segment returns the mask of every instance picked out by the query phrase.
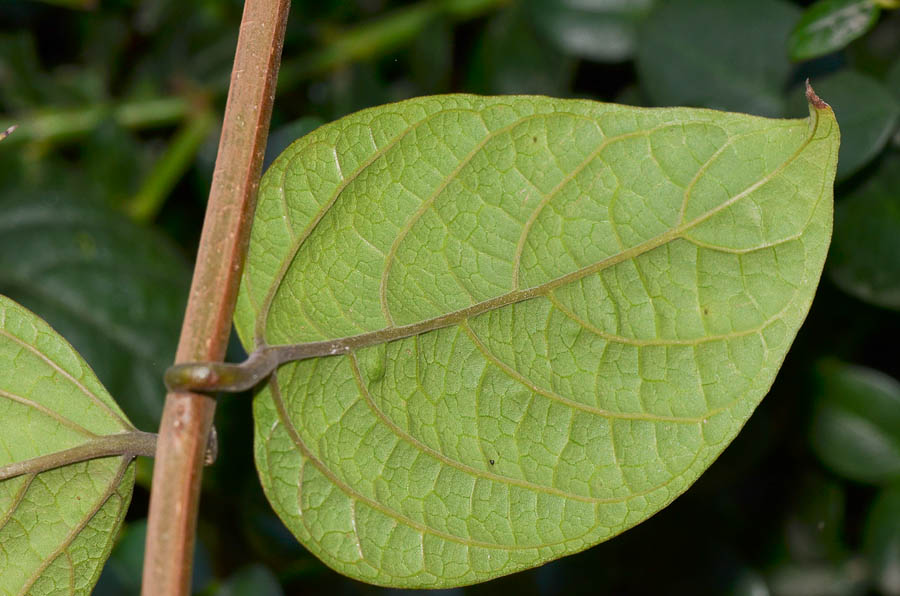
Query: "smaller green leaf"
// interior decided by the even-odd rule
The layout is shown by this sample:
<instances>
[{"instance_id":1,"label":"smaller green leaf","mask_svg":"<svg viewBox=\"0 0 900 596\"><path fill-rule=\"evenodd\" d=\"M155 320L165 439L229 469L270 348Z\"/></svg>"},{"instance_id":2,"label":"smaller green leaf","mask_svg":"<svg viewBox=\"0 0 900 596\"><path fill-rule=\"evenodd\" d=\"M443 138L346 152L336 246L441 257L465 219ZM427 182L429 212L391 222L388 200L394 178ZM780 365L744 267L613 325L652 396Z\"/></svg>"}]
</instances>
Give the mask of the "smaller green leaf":
<instances>
[{"instance_id":1,"label":"smaller green leaf","mask_svg":"<svg viewBox=\"0 0 900 596\"><path fill-rule=\"evenodd\" d=\"M615 62L632 58L636 45L636 30L641 20L648 14L653 2L649 0L637 0L629 2L618 0L530 0L527 5L536 29L562 50L573 55L594 60Z\"/></svg>"},{"instance_id":2,"label":"smaller green leaf","mask_svg":"<svg viewBox=\"0 0 900 596\"><path fill-rule=\"evenodd\" d=\"M873 581L883 595L900 595L900 484L881 490L868 514L864 536L864 552L872 571Z\"/></svg>"},{"instance_id":3,"label":"smaller green leaf","mask_svg":"<svg viewBox=\"0 0 900 596\"><path fill-rule=\"evenodd\" d=\"M900 202L900 153L895 152L887 156L868 180L836 206L834 240L828 263L830 278L844 291L862 300L882 307L900 310Z\"/></svg>"},{"instance_id":4,"label":"smaller green leaf","mask_svg":"<svg viewBox=\"0 0 900 596\"><path fill-rule=\"evenodd\" d=\"M818 57L841 49L870 30L878 19L880 8L875 0L820 0L807 8L791 35L789 41L789 52L791 59L799 61Z\"/></svg>"},{"instance_id":5,"label":"smaller green leaf","mask_svg":"<svg viewBox=\"0 0 900 596\"><path fill-rule=\"evenodd\" d=\"M0 594L90 594L126 512L134 482L133 456L121 454L43 470L37 464L58 453L113 441L136 431L83 360L67 342L38 317L6 297L0 296L0 473Z\"/></svg>"},{"instance_id":6,"label":"smaller green leaf","mask_svg":"<svg viewBox=\"0 0 900 596\"><path fill-rule=\"evenodd\" d=\"M818 376L820 385L811 430L811 442L813 450L825 465L838 475L858 482L882 484L900 479L900 384L890 376L869 368L828 361L820 366Z\"/></svg>"}]
</instances>

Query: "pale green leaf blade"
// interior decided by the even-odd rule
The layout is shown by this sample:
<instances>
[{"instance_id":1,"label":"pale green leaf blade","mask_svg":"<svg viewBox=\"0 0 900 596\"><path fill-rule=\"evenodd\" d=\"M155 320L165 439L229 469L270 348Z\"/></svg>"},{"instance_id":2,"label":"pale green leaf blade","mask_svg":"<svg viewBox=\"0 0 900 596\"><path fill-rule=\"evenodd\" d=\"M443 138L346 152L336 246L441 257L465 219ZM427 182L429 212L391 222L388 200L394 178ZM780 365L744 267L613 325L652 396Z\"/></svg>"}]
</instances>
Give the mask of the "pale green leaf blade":
<instances>
[{"instance_id":1,"label":"pale green leaf blade","mask_svg":"<svg viewBox=\"0 0 900 596\"><path fill-rule=\"evenodd\" d=\"M132 457L120 456L95 459L41 472L34 472L0 480L0 594L90 595L125 514L134 484ZM38 317L6 297L0 296L0 415L0 478L18 463L84 445L103 437L135 430L83 360L67 342Z\"/></svg>"},{"instance_id":2,"label":"pale green leaf blade","mask_svg":"<svg viewBox=\"0 0 900 596\"><path fill-rule=\"evenodd\" d=\"M587 548L643 521L682 493L731 441L768 389L810 305L829 244L838 134L832 111L822 104L807 120L777 120L687 108L650 109L535 97L479 97L458 95L416 99L360 112L316 130L287 149L264 176L235 322L247 348L329 340L336 354L283 365L255 399L257 465L267 496L282 519L306 547L340 572L372 583L411 587L445 587L487 580Z\"/></svg>"}]
</instances>

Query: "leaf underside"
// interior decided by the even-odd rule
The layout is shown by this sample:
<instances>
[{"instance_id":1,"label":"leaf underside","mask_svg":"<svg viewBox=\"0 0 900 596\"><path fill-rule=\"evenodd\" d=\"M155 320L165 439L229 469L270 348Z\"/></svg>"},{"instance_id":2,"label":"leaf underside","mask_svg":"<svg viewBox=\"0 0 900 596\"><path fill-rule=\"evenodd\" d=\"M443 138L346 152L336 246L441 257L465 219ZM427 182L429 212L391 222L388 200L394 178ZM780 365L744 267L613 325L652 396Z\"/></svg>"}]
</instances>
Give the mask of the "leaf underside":
<instances>
[{"instance_id":1,"label":"leaf underside","mask_svg":"<svg viewBox=\"0 0 900 596\"><path fill-rule=\"evenodd\" d=\"M90 595L127 509L134 482L133 458L121 456L96 459L42 472L24 474L0 481L0 594ZM135 430L84 361L67 342L38 317L6 297L0 296L0 415L0 474L10 465L82 445L100 437Z\"/></svg>"},{"instance_id":2,"label":"leaf underside","mask_svg":"<svg viewBox=\"0 0 900 596\"><path fill-rule=\"evenodd\" d=\"M264 176L235 321L246 348L331 340L339 347L374 331L346 354L290 362L279 369L255 398L256 460L264 489L275 510L303 544L334 569L370 583L411 587L447 587L487 580L576 552L616 535L660 510L686 489L731 441L767 391L812 301L830 239L838 131L830 108L812 108L809 120L776 120L696 109L640 109L578 100L454 95L417 99L359 112L315 131L288 148Z\"/></svg>"}]
</instances>

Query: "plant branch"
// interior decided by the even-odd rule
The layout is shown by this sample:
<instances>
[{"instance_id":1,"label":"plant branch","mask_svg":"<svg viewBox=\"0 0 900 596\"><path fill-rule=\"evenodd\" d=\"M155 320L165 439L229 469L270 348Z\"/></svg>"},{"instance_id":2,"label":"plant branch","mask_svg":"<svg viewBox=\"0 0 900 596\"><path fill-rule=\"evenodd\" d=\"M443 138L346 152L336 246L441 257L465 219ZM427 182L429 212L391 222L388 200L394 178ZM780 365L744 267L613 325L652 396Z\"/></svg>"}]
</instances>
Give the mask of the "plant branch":
<instances>
[{"instance_id":1,"label":"plant branch","mask_svg":"<svg viewBox=\"0 0 900 596\"><path fill-rule=\"evenodd\" d=\"M22 461L14 462L4 466L0 466L0 482L20 475L40 473L52 469L92 459L114 456L127 456L131 458L138 456L153 457L156 451L157 435L140 431L127 432L101 436L75 447Z\"/></svg>"},{"instance_id":2,"label":"plant branch","mask_svg":"<svg viewBox=\"0 0 900 596\"><path fill-rule=\"evenodd\" d=\"M225 354L237 292L247 246L270 119L289 5L289 0L247 0L244 9L214 175L189 299L175 362L204 360L219 361ZM216 403L207 396L189 393L169 393L166 398L153 477L142 592L147 595L181 596L189 593L202 467Z\"/></svg>"}]
</instances>

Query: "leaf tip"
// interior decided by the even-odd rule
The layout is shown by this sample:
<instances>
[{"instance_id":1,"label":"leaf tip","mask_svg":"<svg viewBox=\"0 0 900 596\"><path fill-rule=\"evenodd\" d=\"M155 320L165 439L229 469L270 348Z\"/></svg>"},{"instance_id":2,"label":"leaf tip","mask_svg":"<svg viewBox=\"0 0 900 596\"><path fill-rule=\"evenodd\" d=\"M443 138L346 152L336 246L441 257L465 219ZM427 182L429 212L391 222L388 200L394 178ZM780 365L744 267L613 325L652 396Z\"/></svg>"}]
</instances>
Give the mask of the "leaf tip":
<instances>
[{"instance_id":1,"label":"leaf tip","mask_svg":"<svg viewBox=\"0 0 900 596\"><path fill-rule=\"evenodd\" d=\"M814 107L821 110L830 108L829 104L825 102L816 94L811 85L808 77L806 80L806 96L809 103Z\"/></svg>"}]
</instances>

